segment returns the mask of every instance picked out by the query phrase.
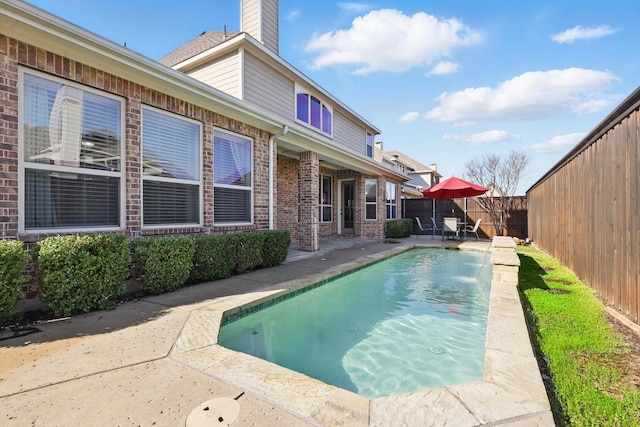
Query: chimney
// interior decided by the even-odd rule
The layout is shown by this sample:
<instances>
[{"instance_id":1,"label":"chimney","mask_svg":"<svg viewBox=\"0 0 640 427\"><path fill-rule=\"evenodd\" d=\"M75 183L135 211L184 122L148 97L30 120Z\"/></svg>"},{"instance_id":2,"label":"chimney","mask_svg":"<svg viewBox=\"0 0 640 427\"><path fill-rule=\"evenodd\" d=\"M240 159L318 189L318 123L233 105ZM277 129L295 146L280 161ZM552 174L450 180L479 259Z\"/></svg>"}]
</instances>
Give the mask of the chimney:
<instances>
[{"instance_id":1,"label":"chimney","mask_svg":"<svg viewBox=\"0 0 640 427\"><path fill-rule=\"evenodd\" d=\"M383 142L381 141L375 141L374 144L377 149L382 150L383 150Z\"/></svg>"},{"instance_id":2,"label":"chimney","mask_svg":"<svg viewBox=\"0 0 640 427\"><path fill-rule=\"evenodd\" d=\"M241 0L240 27L240 31L245 32L261 43L268 49L279 56L279 31L278 0Z\"/></svg>"}]
</instances>

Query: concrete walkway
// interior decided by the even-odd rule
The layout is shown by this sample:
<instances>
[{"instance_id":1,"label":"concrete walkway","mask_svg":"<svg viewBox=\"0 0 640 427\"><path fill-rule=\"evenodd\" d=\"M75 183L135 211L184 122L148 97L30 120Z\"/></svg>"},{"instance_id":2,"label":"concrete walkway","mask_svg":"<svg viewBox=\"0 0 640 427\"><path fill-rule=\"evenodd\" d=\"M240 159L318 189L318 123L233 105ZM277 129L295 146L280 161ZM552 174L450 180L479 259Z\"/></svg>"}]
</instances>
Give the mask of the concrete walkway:
<instances>
[{"instance_id":1,"label":"concrete walkway","mask_svg":"<svg viewBox=\"0 0 640 427\"><path fill-rule=\"evenodd\" d=\"M379 425L474 425L553 426L553 420L525 329L513 327L514 317L521 319L521 313L513 315L513 294L498 296L505 308L501 316L504 322L493 328L507 338L509 348L502 348L487 370L483 384L470 384L370 400L248 356L218 347L211 336L215 326L209 323L229 301L259 295L270 289L304 281L410 245L459 245L487 250L488 242L444 242L424 236L389 241L353 239L323 239L320 243L321 251L311 254L292 249L286 262L279 266L255 271L223 280L181 289L175 292L124 303L114 309L40 323L30 330L0 333L0 426L184 426L190 413L203 402L216 398L231 398L239 402L240 412L232 426ZM514 365L511 361L522 356L523 363ZM211 425L227 425L212 419ZM487 345L496 345L489 337Z\"/></svg>"}]
</instances>

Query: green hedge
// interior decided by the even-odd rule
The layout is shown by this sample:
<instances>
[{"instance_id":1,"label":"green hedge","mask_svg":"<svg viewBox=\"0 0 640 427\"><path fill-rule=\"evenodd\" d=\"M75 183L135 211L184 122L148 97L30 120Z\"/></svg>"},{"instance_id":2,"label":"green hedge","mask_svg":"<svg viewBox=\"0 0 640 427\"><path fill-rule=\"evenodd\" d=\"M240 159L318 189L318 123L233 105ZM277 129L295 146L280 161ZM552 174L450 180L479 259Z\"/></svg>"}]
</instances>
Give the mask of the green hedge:
<instances>
[{"instance_id":1,"label":"green hedge","mask_svg":"<svg viewBox=\"0 0 640 427\"><path fill-rule=\"evenodd\" d=\"M122 235L113 234L79 235L49 237L37 243L36 248L37 259L36 263L42 287L42 301L45 308L54 312L54 314L66 316L95 309L107 309L115 306L116 298L125 292L125 280L128 274L129 255L128 238Z\"/></svg>"},{"instance_id":2,"label":"green hedge","mask_svg":"<svg viewBox=\"0 0 640 427\"><path fill-rule=\"evenodd\" d=\"M142 286L148 292L156 294L174 290L184 285L190 276L196 244L194 238L188 237L170 237L142 238L133 240L131 247L135 277L141 280Z\"/></svg>"},{"instance_id":3,"label":"green hedge","mask_svg":"<svg viewBox=\"0 0 640 427\"><path fill-rule=\"evenodd\" d=\"M22 242L14 240L0 240L0 319L9 318L14 314L17 308L20 291L21 286L28 281L28 276L26 272L27 258L27 253L23 250L23 246Z\"/></svg>"},{"instance_id":4,"label":"green hedge","mask_svg":"<svg viewBox=\"0 0 640 427\"><path fill-rule=\"evenodd\" d=\"M409 237L410 235L412 224L412 219L398 219L396 220L389 220L386 222L385 233L386 237L391 238L400 238Z\"/></svg>"},{"instance_id":5,"label":"green hedge","mask_svg":"<svg viewBox=\"0 0 640 427\"><path fill-rule=\"evenodd\" d=\"M228 235L218 235L198 236L194 238L195 242L195 252L193 262L193 268L191 274L191 279L195 281L208 281L227 278L233 274L235 267L235 256L237 244L237 238L232 234Z\"/></svg>"},{"instance_id":6,"label":"green hedge","mask_svg":"<svg viewBox=\"0 0 640 427\"><path fill-rule=\"evenodd\" d=\"M289 247L291 243L291 236L289 230L270 230L263 232L265 234L262 252L262 263L264 267L270 267L278 265L284 262L287 257Z\"/></svg>"},{"instance_id":7,"label":"green hedge","mask_svg":"<svg viewBox=\"0 0 640 427\"><path fill-rule=\"evenodd\" d=\"M265 239L265 232L256 232L238 233L234 235L237 237L236 256L236 260L234 272L236 274L241 274L254 269L262 265L263 261L262 259L263 247Z\"/></svg>"}]
</instances>

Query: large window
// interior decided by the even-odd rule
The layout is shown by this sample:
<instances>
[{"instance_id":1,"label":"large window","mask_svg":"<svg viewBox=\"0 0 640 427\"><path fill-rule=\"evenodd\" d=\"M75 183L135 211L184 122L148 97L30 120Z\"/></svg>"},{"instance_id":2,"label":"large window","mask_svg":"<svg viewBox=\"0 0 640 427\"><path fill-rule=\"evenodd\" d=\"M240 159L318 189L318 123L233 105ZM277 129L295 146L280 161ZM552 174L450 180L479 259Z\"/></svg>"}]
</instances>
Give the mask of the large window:
<instances>
[{"instance_id":1,"label":"large window","mask_svg":"<svg viewBox=\"0 0 640 427\"><path fill-rule=\"evenodd\" d=\"M332 177L328 176L322 175L320 181L320 198L319 202L320 206L320 222L328 222L332 221Z\"/></svg>"},{"instance_id":2,"label":"large window","mask_svg":"<svg viewBox=\"0 0 640 427\"><path fill-rule=\"evenodd\" d=\"M252 196L253 192L252 173L253 156L252 147L252 140L244 137L215 129L214 137L214 223L218 224L233 223L252 223Z\"/></svg>"},{"instance_id":3,"label":"large window","mask_svg":"<svg viewBox=\"0 0 640 427\"><path fill-rule=\"evenodd\" d=\"M296 119L320 130L328 135L332 135L332 111L330 107L326 105L314 96L304 92L298 92L296 95Z\"/></svg>"},{"instance_id":4,"label":"large window","mask_svg":"<svg viewBox=\"0 0 640 427\"><path fill-rule=\"evenodd\" d=\"M397 186L395 183L387 182L386 185L385 200L386 198L386 219L397 219Z\"/></svg>"},{"instance_id":5,"label":"large window","mask_svg":"<svg viewBox=\"0 0 640 427\"><path fill-rule=\"evenodd\" d=\"M144 226L196 225L201 223L200 195L201 183L201 124L197 122L172 114L149 108L142 108L142 115L143 218Z\"/></svg>"},{"instance_id":6,"label":"large window","mask_svg":"<svg viewBox=\"0 0 640 427\"><path fill-rule=\"evenodd\" d=\"M377 219L377 180L373 179L365 179L365 219Z\"/></svg>"},{"instance_id":7,"label":"large window","mask_svg":"<svg viewBox=\"0 0 640 427\"><path fill-rule=\"evenodd\" d=\"M374 148L374 137L372 133L366 132L366 156L372 158L373 158Z\"/></svg>"},{"instance_id":8,"label":"large window","mask_svg":"<svg viewBox=\"0 0 640 427\"><path fill-rule=\"evenodd\" d=\"M21 230L41 232L47 230L58 231L84 229L114 229L123 227L122 184L122 155L123 104L122 99L32 71L20 70L22 89L20 118L21 144L20 171L24 189L20 202L23 214L19 215Z\"/></svg>"}]
</instances>

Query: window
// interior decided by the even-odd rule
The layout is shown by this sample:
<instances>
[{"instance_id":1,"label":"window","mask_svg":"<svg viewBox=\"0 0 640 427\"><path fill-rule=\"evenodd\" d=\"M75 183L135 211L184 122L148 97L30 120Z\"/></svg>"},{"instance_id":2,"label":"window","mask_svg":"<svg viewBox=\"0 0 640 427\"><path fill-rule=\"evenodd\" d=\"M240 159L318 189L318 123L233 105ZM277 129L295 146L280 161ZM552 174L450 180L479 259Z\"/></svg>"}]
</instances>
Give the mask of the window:
<instances>
[{"instance_id":1,"label":"window","mask_svg":"<svg viewBox=\"0 0 640 427\"><path fill-rule=\"evenodd\" d=\"M41 232L47 230L58 231L84 229L113 229L122 228L124 224L122 196L122 160L123 101L119 98L42 74L20 70L22 89L20 121L21 141L20 175L24 188L20 203L23 212L20 216L20 230Z\"/></svg>"},{"instance_id":2,"label":"window","mask_svg":"<svg viewBox=\"0 0 640 427\"><path fill-rule=\"evenodd\" d=\"M305 123L329 135L332 135L332 112L331 108L324 104L317 98L307 93L299 92L296 96L296 119Z\"/></svg>"},{"instance_id":3,"label":"window","mask_svg":"<svg viewBox=\"0 0 640 427\"><path fill-rule=\"evenodd\" d=\"M374 146L374 137L372 133L366 132L366 156L372 158L373 158Z\"/></svg>"},{"instance_id":4,"label":"window","mask_svg":"<svg viewBox=\"0 0 640 427\"><path fill-rule=\"evenodd\" d=\"M365 179L365 219L377 219L377 180L373 179Z\"/></svg>"},{"instance_id":5,"label":"window","mask_svg":"<svg viewBox=\"0 0 640 427\"><path fill-rule=\"evenodd\" d=\"M201 211L200 207L201 171L201 124L185 118L150 108L142 108L142 121L143 215L143 226L167 226L200 224Z\"/></svg>"},{"instance_id":6,"label":"window","mask_svg":"<svg viewBox=\"0 0 640 427\"><path fill-rule=\"evenodd\" d=\"M386 201L386 219L397 219L397 187L395 183L387 182L386 185L386 193L385 197Z\"/></svg>"},{"instance_id":7,"label":"window","mask_svg":"<svg viewBox=\"0 0 640 427\"><path fill-rule=\"evenodd\" d=\"M332 177L328 176L322 175L320 179L320 222L328 222L332 221Z\"/></svg>"},{"instance_id":8,"label":"window","mask_svg":"<svg viewBox=\"0 0 640 427\"><path fill-rule=\"evenodd\" d=\"M214 136L214 222L218 224L227 223L252 223L252 166L253 162L252 151L253 141L247 138L219 130L215 130Z\"/></svg>"}]
</instances>

